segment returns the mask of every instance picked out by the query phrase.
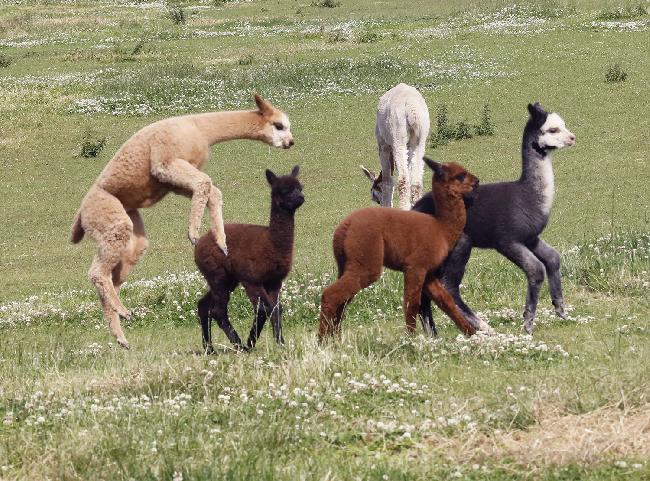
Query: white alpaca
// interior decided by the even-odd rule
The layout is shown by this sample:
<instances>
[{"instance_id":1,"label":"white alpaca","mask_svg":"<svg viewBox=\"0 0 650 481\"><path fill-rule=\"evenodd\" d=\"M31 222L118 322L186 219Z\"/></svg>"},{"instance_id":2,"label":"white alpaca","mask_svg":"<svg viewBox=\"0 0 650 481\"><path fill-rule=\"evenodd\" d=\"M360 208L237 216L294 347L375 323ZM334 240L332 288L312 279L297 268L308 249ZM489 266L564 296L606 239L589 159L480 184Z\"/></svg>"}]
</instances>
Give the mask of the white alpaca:
<instances>
[{"instance_id":1,"label":"white alpaca","mask_svg":"<svg viewBox=\"0 0 650 481\"><path fill-rule=\"evenodd\" d=\"M423 158L430 125L428 108L424 99L417 89L404 83L400 83L385 93L379 100L375 130L378 146L381 167L381 171L378 176L361 165L363 171L373 184L371 190L372 200L384 206L392 207L392 198L394 189L393 174L397 166L398 180L399 208L407 211L422 195Z\"/></svg>"}]
</instances>

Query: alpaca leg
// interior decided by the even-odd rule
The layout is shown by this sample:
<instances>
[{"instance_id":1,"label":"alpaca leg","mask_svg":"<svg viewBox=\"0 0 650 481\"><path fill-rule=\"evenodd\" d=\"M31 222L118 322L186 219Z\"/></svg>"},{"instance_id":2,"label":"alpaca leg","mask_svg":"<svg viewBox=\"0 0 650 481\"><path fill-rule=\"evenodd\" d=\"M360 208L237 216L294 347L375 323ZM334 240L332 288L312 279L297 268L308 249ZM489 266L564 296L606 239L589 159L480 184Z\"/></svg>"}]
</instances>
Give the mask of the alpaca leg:
<instances>
[{"instance_id":1,"label":"alpaca leg","mask_svg":"<svg viewBox=\"0 0 650 481\"><path fill-rule=\"evenodd\" d=\"M466 267L470 257L473 246L471 239L462 233L457 243L443 265L441 279L444 286L452 296L456 304L463 313L468 322L477 330L492 332L493 330L485 321L481 320L463 300L460 293L460 285L464 276Z\"/></svg>"},{"instance_id":2,"label":"alpaca leg","mask_svg":"<svg viewBox=\"0 0 650 481\"><path fill-rule=\"evenodd\" d=\"M544 265L525 245L518 243L510 243L510 244L499 246L497 250L526 273L528 284L526 299L526 304L524 314L524 329L527 333L532 334L534 326L534 320L540 289L544 279L545 269Z\"/></svg>"},{"instance_id":3,"label":"alpaca leg","mask_svg":"<svg viewBox=\"0 0 650 481\"><path fill-rule=\"evenodd\" d=\"M340 325L345 308L350 301L354 298L357 293L377 280L381 274L381 266L377 272L365 273L362 275L353 274L354 270L363 272L365 268L360 266L356 269L351 269L348 262L347 270L340 278L324 290L321 299L321 304L319 334L319 341L322 341L333 334L340 332Z\"/></svg>"},{"instance_id":4,"label":"alpaca leg","mask_svg":"<svg viewBox=\"0 0 650 481\"><path fill-rule=\"evenodd\" d=\"M212 309L213 301L211 291L208 291L198 302L197 307L197 311L201 326L202 332L202 340L204 352L206 354L211 354L215 351L212 344L211 331L211 322L210 313Z\"/></svg>"},{"instance_id":5,"label":"alpaca leg","mask_svg":"<svg viewBox=\"0 0 650 481\"><path fill-rule=\"evenodd\" d=\"M406 145L397 144L393 146L393 156L398 174L398 184L399 208L403 210L410 210L411 206L410 201L411 191L409 171L408 173L407 149Z\"/></svg>"},{"instance_id":6,"label":"alpaca leg","mask_svg":"<svg viewBox=\"0 0 650 481\"><path fill-rule=\"evenodd\" d=\"M273 304L269 295L263 285L242 283L248 297L254 308L256 316L247 341L247 347L250 348L254 347L267 319L271 315L273 308Z\"/></svg>"},{"instance_id":7,"label":"alpaca leg","mask_svg":"<svg viewBox=\"0 0 650 481\"><path fill-rule=\"evenodd\" d=\"M555 308L556 315L562 319L566 319L567 315L565 310L561 282L561 277L560 268L561 258L559 253L551 246L539 238L535 245L531 249L534 255L544 264L548 278L550 291L552 302Z\"/></svg>"},{"instance_id":8,"label":"alpaca leg","mask_svg":"<svg viewBox=\"0 0 650 481\"><path fill-rule=\"evenodd\" d=\"M393 173L394 164L391 147L384 144L379 144L379 151L381 170L381 175L382 179L380 183L381 195L381 205L385 207L392 207L392 202L394 190Z\"/></svg>"},{"instance_id":9,"label":"alpaca leg","mask_svg":"<svg viewBox=\"0 0 650 481\"><path fill-rule=\"evenodd\" d=\"M423 290L421 294L420 307L420 314L422 326L424 330L429 336L433 337L437 337L438 333L436 327L432 314L431 300L430 299Z\"/></svg>"},{"instance_id":10,"label":"alpaca leg","mask_svg":"<svg viewBox=\"0 0 650 481\"><path fill-rule=\"evenodd\" d=\"M244 349L241 339L229 320L227 309L230 298L230 291L226 290L221 292L218 295L213 293L214 301L211 311L211 317L215 318L219 326L224 332L231 343L238 349Z\"/></svg>"},{"instance_id":11,"label":"alpaca leg","mask_svg":"<svg viewBox=\"0 0 650 481\"><path fill-rule=\"evenodd\" d=\"M442 310L451 318L462 332L467 335L475 334L476 330L465 318L454 302L452 297L443 286L439 279L435 278L426 283L424 287L426 293L438 306Z\"/></svg>"},{"instance_id":12,"label":"alpaca leg","mask_svg":"<svg viewBox=\"0 0 650 481\"><path fill-rule=\"evenodd\" d=\"M414 333L416 329L417 314L419 313L422 290L426 273L421 270L411 269L404 272L404 287L403 310L405 314L406 328L409 333Z\"/></svg>"},{"instance_id":13,"label":"alpaca leg","mask_svg":"<svg viewBox=\"0 0 650 481\"><path fill-rule=\"evenodd\" d=\"M282 285L281 281L280 283L271 283L264 286L269 296L272 307L272 311L270 317L276 343L283 345L284 344L284 340L282 332L282 324L281 320L282 316L282 306L280 300L280 292Z\"/></svg>"},{"instance_id":14,"label":"alpaca leg","mask_svg":"<svg viewBox=\"0 0 650 481\"><path fill-rule=\"evenodd\" d=\"M410 192L410 201L412 207L422 196L423 188L423 181L422 183L424 165L423 158L425 149L426 135L424 142L420 141L416 144L409 148L409 159L408 159L410 183L411 187Z\"/></svg>"},{"instance_id":15,"label":"alpaca leg","mask_svg":"<svg viewBox=\"0 0 650 481\"><path fill-rule=\"evenodd\" d=\"M188 162L182 159L173 159L164 161L157 161L152 166L152 173L159 181L176 187L185 192L191 192L191 210L188 231L188 237L194 245L198 239L201 220L213 188L212 183L208 175L202 172ZM214 215L218 218L215 227L223 224L221 208L219 208L217 196L213 194ZM225 254L227 251L225 234L216 230L215 235L216 243Z\"/></svg>"},{"instance_id":16,"label":"alpaca leg","mask_svg":"<svg viewBox=\"0 0 650 481\"><path fill-rule=\"evenodd\" d=\"M227 256L227 248L225 244L225 238L226 238L222 213L223 212L222 207L222 192L213 185L211 186L207 204L210 216L213 234L215 239L224 239L223 251Z\"/></svg>"},{"instance_id":17,"label":"alpaca leg","mask_svg":"<svg viewBox=\"0 0 650 481\"><path fill-rule=\"evenodd\" d=\"M137 210L127 212L133 226L133 231L126 249L123 251L120 262L112 271L112 277L114 286L117 292L119 292L120 287L127 277L133 268L145 253L148 248L149 244L144 228L144 224L141 216Z\"/></svg>"},{"instance_id":18,"label":"alpaca leg","mask_svg":"<svg viewBox=\"0 0 650 481\"><path fill-rule=\"evenodd\" d=\"M119 344L124 347L129 347L121 328L119 317L130 318L130 314L119 298L113 283L113 271L120 263L124 253L127 249L133 232L133 224L119 200L102 189L94 187L90 190L85 199L82 208L82 218L84 229L98 243L98 249L88 273L88 277L95 287L98 293L105 319L111 332Z\"/></svg>"}]
</instances>

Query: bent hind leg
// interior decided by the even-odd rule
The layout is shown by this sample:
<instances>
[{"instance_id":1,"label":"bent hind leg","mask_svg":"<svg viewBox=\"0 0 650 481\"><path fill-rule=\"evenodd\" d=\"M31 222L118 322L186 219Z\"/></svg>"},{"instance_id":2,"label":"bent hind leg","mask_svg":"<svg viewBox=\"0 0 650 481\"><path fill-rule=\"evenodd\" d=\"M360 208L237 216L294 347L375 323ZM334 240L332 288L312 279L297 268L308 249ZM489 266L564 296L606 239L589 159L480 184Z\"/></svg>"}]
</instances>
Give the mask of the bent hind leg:
<instances>
[{"instance_id":1,"label":"bent hind leg","mask_svg":"<svg viewBox=\"0 0 650 481\"><path fill-rule=\"evenodd\" d=\"M322 295L321 302L320 322L319 331L319 342L335 333L340 333L340 324L346 307L359 291L375 282L381 276L381 264L378 269L359 275L348 270L336 281L324 290Z\"/></svg>"},{"instance_id":2,"label":"bent hind leg","mask_svg":"<svg viewBox=\"0 0 650 481\"><path fill-rule=\"evenodd\" d=\"M120 324L119 317L130 318L130 314L119 298L113 282L113 271L121 262L133 234L133 222L118 199L100 188L93 188L85 198L82 213L82 224L87 233L98 243L98 249L88 273L89 280L93 283L99 295L103 312L109 328L119 344L128 348L128 343L125 338Z\"/></svg>"}]
</instances>

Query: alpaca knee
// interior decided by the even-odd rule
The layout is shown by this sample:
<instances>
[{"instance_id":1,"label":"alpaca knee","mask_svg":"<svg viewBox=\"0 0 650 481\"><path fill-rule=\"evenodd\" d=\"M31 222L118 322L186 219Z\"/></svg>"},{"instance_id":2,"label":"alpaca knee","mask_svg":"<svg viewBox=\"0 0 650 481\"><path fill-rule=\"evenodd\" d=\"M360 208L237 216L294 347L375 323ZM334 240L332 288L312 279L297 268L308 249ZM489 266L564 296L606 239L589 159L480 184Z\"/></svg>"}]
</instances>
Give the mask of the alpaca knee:
<instances>
[{"instance_id":1,"label":"alpaca knee","mask_svg":"<svg viewBox=\"0 0 650 481\"><path fill-rule=\"evenodd\" d=\"M547 272L551 273L559 271L561 266L561 258L560 254L556 251L552 250L549 254L545 260Z\"/></svg>"}]
</instances>

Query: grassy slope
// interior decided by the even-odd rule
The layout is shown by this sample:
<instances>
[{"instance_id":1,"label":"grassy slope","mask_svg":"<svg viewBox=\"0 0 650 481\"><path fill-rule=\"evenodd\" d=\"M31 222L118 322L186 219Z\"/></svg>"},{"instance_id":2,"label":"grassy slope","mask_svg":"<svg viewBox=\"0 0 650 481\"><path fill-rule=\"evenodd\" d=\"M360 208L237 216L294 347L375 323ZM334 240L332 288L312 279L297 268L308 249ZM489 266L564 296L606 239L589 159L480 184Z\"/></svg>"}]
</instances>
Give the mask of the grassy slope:
<instances>
[{"instance_id":1,"label":"grassy slope","mask_svg":"<svg viewBox=\"0 0 650 481\"><path fill-rule=\"evenodd\" d=\"M551 30L523 35L467 30L473 25L488 22L504 3L453 2L441 7L421 0L405 10L398 2L344 1L333 10L290 2L255 1L196 11L185 27L174 27L157 8L142 9L92 2L63 5L29 2L0 8L1 37L15 41L43 38L55 40L28 48L2 47L13 63L0 71L0 147L2 218L0 222L0 301L40 295L22 304L4 303L0 318L4 340L0 350L0 479L169 479L178 471L187 479L408 479L459 476L469 479L509 479L648 478L647 433L633 430L648 417L648 242L632 245L647 228L648 180L648 33L591 28L594 18L618 3L589 1L521 8L514 17L545 19ZM484 102L490 102L497 135L456 142L429 152L437 158L462 162L486 182L517 176L519 143L528 101L538 100L561 114L578 137L578 146L555 156L557 199L545 237L564 251L566 297L574 308L572 322L557 322L543 310L534 342L516 336L463 347L450 323L443 323L441 341L402 337L399 275L387 275L377 287L362 293L351 307L340 346L315 347L313 334L323 274L331 271L330 234L344 213L369 203L368 186L357 165L377 165L372 133L376 100L384 89L401 80L421 85L433 117L439 104L446 103L454 120L476 121ZM225 219L264 223L269 208L263 169L285 172L299 162L308 202L299 212L296 269L285 295L288 348L276 349L267 332L254 354L243 356L227 352L209 359L195 354L199 342L193 311L202 280L165 278L125 288L126 304L138 307L138 317L126 330L135 350L123 353L111 346L84 276L94 247L91 241L75 247L67 243L68 226L83 194L117 147L142 125L185 109L247 108L255 88L288 110L298 145L287 153L246 141L215 146L207 171L225 194ZM518 271L492 253L480 252L471 259L464 288L469 302L488 314L498 332L518 334L524 281ZM133 279L194 268L185 235L189 204L185 198L170 197L144 214L152 246ZM74 99L105 96L120 99L141 90L158 110L148 116L68 113ZM77 158L82 133L88 126L109 139L98 159ZM241 20L261 29L241 36L185 39L187 31L235 29ZM242 333L251 314L241 294L236 296L230 315ZM625 84L605 84L604 71L615 60L630 74ZM590 247L594 239L611 231L612 224L634 233ZM110 67L93 82L61 79L60 74L86 74ZM325 76L354 94L329 92L317 82ZM451 23L451 34L438 39L421 30ZM376 43L355 42L364 31L382 35ZM429 70L416 68L422 59L439 62ZM348 42L328 41L342 27ZM463 11L475 12L466 26L458 23ZM128 55L140 39L145 41L141 54ZM604 440L590 437L585 429L607 434ZM340 58L350 59L351 69L340 71ZM181 110L161 107L178 98ZM479 78L461 80L467 72L478 72ZM314 33L301 33L305 25L316 25ZM250 66L238 63L252 54ZM540 306L549 304L545 291Z\"/></svg>"}]
</instances>

